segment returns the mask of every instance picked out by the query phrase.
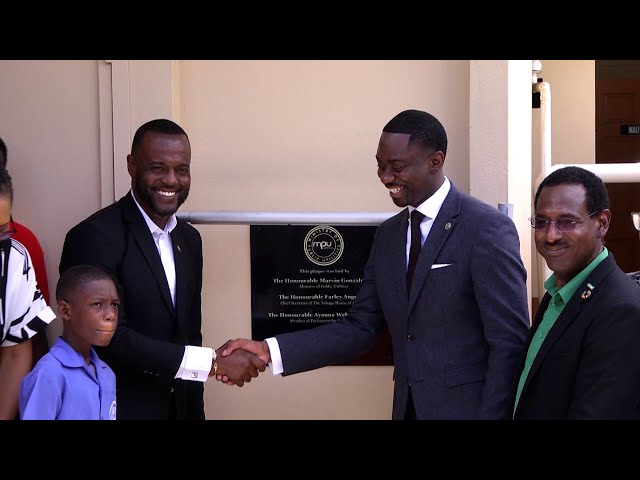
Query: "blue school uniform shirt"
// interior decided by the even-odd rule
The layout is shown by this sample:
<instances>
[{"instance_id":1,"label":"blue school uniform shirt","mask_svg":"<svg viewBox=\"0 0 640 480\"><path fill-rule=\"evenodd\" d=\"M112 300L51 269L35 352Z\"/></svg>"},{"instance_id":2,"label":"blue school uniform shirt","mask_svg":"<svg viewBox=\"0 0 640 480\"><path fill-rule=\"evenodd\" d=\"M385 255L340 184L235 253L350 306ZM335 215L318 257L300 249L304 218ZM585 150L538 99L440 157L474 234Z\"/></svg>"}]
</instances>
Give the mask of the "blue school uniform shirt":
<instances>
[{"instance_id":1,"label":"blue school uniform shirt","mask_svg":"<svg viewBox=\"0 0 640 480\"><path fill-rule=\"evenodd\" d=\"M116 420L116 381L114 372L106 363L99 359L92 347L90 351L90 358L95 368L96 375L92 368L86 364L82 356L65 341L60 336L49 351L37 363L31 372L25 376L21 384L19 402L20 418L24 420Z\"/></svg>"}]
</instances>

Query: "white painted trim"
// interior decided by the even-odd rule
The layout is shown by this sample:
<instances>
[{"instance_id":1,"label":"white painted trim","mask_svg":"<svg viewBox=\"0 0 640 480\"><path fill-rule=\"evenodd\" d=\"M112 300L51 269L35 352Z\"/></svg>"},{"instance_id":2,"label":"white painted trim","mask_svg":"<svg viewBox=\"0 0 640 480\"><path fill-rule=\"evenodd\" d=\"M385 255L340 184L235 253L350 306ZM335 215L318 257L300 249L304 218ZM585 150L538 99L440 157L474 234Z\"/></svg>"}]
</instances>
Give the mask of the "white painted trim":
<instances>
[{"instance_id":1,"label":"white painted trim","mask_svg":"<svg viewBox=\"0 0 640 480\"><path fill-rule=\"evenodd\" d=\"M113 131L113 151L114 161L113 165L114 175L114 197L119 198L130 189L130 179L126 167L126 158L129 152L131 140L131 115L130 92L129 61L125 60L112 60L112 81Z\"/></svg>"},{"instance_id":2,"label":"white painted trim","mask_svg":"<svg viewBox=\"0 0 640 480\"><path fill-rule=\"evenodd\" d=\"M113 139L113 114L111 70L113 65L108 61L98 61L98 68L99 120L100 172L100 208L104 207L114 202L115 198L114 189L114 162Z\"/></svg>"}]
</instances>

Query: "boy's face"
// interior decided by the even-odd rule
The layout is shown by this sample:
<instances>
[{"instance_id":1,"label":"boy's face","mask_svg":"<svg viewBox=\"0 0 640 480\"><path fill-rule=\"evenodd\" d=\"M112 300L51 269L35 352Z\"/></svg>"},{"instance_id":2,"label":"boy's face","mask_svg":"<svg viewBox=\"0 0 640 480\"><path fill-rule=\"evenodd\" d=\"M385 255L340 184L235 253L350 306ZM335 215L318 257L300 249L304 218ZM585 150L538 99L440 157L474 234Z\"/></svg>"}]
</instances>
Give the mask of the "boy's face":
<instances>
[{"instance_id":1,"label":"boy's face","mask_svg":"<svg viewBox=\"0 0 640 480\"><path fill-rule=\"evenodd\" d=\"M62 301L57 305L64 321L64 333L68 342L77 349L88 349L91 345L104 346L108 345L116 329L118 316L118 310L120 302L114 282L108 279L101 279L87 282L74 292L67 302Z\"/></svg>"}]
</instances>

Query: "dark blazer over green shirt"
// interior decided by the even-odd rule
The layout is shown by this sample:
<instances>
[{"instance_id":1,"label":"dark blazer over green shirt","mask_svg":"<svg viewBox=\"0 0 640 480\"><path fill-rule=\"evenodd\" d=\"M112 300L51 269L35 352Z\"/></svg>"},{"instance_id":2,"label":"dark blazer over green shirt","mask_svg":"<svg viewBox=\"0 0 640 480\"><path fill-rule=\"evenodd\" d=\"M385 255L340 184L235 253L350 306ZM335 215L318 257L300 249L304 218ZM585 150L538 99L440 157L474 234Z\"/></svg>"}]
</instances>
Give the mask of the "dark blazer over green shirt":
<instances>
[{"instance_id":1,"label":"dark blazer over green shirt","mask_svg":"<svg viewBox=\"0 0 640 480\"><path fill-rule=\"evenodd\" d=\"M613 255L610 251L608 256L589 274L566 305L547 335L532 365L522 391L514 417L516 419L640 419L640 286L617 266ZM535 334L552 297L547 292L543 298L534 319L531 336Z\"/></svg>"}]
</instances>

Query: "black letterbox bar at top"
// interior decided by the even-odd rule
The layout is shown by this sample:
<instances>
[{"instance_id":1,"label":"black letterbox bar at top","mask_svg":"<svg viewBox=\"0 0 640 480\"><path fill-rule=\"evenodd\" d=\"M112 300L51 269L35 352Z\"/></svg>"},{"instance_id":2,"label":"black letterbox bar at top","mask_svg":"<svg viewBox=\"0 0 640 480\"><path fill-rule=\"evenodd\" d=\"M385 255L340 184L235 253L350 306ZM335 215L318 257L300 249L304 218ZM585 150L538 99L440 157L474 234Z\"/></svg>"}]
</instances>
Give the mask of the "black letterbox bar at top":
<instances>
[{"instance_id":1,"label":"black letterbox bar at top","mask_svg":"<svg viewBox=\"0 0 640 480\"><path fill-rule=\"evenodd\" d=\"M620 131L621 135L640 135L640 125L621 125L620 127Z\"/></svg>"}]
</instances>

